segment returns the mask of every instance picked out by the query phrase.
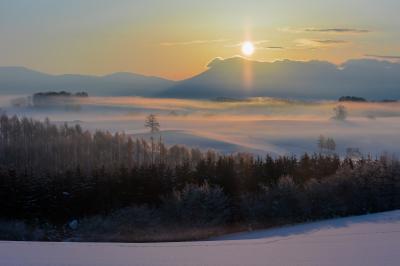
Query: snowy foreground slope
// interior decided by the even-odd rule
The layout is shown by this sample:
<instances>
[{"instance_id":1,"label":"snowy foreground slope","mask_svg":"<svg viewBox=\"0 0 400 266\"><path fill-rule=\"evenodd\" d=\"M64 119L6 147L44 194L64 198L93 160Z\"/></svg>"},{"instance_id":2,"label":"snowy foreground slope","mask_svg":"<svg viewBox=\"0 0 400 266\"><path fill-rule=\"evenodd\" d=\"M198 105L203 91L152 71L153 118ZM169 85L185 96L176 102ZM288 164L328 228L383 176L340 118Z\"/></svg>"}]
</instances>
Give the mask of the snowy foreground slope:
<instances>
[{"instance_id":1,"label":"snowy foreground slope","mask_svg":"<svg viewBox=\"0 0 400 266\"><path fill-rule=\"evenodd\" d=\"M176 243L123 244L115 243L58 243L16 242L0 242L0 266L17 265L113 265L117 266L130 265L219 265L324 265L400 265L400 210L391 212L331 220L275 229L230 235L209 241L196 242Z\"/></svg>"}]
</instances>

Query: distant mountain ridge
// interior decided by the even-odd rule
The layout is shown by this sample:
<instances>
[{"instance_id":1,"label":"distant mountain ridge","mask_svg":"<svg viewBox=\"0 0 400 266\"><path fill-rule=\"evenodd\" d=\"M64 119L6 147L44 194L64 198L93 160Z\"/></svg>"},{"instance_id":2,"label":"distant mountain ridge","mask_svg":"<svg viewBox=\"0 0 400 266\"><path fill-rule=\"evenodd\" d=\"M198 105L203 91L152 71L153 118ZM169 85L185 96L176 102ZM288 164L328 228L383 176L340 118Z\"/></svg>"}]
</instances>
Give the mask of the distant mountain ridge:
<instances>
[{"instance_id":1,"label":"distant mountain ridge","mask_svg":"<svg viewBox=\"0 0 400 266\"><path fill-rule=\"evenodd\" d=\"M259 96L312 99L337 99L344 95L353 95L373 99L393 98L400 99L400 64L391 62L366 59L350 60L339 66L325 61L310 61L306 62L285 60L281 61L269 62L250 61L240 57L225 59L214 59L208 66L208 70L194 77L177 83L167 90L158 94L163 97L192 98L241 97L255 97Z\"/></svg>"},{"instance_id":2,"label":"distant mountain ridge","mask_svg":"<svg viewBox=\"0 0 400 266\"><path fill-rule=\"evenodd\" d=\"M70 74L62 75L51 75L21 67L0 67L0 94L31 94L42 91L59 91L63 90L71 92L86 91L89 95L108 96L135 96L203 99L228 98L241 98L262 96L271 97L308 99L337 99L342 96L349 95L365 98L369 100L400 99L400 63L370 59L364 59L350 60L339 66L325 61L295 61L287 60L271 62L252 61L239 57L224 59L217 58L210 62L207 70L193 77L177 82L157 77L146 76L125 72L119 72L103 76L77 75Z\"/></svg>"},{"instance_id":3,"label":"distant mountain ridge","mask_svg":"<svg viewBox=\"0 0 400 266\"><path fill-rule=\"evenodd\" d=\"M103 76L80 75L74 74L52 75L36 71L23 67L0 67L0 94L31 94L43 91L65 91L74 92L85 91L91 95L108 96L152 96L160 92L173 85L174 81L169 80L156 77L147 76L125 72L119 72Z\"/></svg>"}]
</instances>

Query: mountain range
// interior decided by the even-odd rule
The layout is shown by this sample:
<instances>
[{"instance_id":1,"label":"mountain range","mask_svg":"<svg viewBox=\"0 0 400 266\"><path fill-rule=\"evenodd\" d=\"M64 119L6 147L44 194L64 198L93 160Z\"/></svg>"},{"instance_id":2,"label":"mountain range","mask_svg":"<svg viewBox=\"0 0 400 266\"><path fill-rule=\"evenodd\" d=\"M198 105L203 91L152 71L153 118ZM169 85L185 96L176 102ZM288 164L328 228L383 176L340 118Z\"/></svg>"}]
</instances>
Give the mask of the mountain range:
<instances>
[{"instance_id":1,"label":"mountain range","mask_svg":"<svg viewBox=\"0 0 400 266\"><path fill-rule=\"evenodd\" d=\"M132 73L122 72L114 73L109 75L101 76L79 75L72 74L58 75L52 75L32 70L22 67L0 67L0 94L31 94L44 91L63 91L76 92L85 91L90 95L107 96L133 96L133 95L149 97L159 93L174 84L174 82L163 78L147 76Z\"/></svg>"},{"instance_id":2,"label":"mountain range","mask_svg":"<svg viewBox=\"0 0 400 266\"><path fill-rule=\"evenodd\" d=\"M400 99L400 64L384 61L362 59L358 60L350 60L339 66L328 62L320 61L310 61L306 62L285 60L272 62L265 62L251 61L237 57L228 59L214 59L208 66L206 71L192 78L180 82L160 94L166 97L203 98L228 97L254 97L259 96L312 99L336 99L344 95L353 95L373 99L391 98Z\"/></svg>"},{"instance_id":3,"label":"mountain range","mask_svg":"<svg viewBox=\"0 0 400 266\"><path fill-rule=\"evenodd\" d=\"M367 59L350 60L338 66L324 61L293 61L287 60L271 62L252 61L239 57L224 59L216 58L208 64L207 70L191 78L177 82L160 78L122 72L104 76L66 75L51 75L19 67L0 67L0 94L32 93L40 91L55 91L66 90L71 92L86 91L91 95L114 96L128 96L163 97L203 99L221 97L239 98L260 96L271 97L310 99L336 99L344 95L358 96L373 100L386 99L400 99L400 63Z\"/></svg>"}]
</instances>

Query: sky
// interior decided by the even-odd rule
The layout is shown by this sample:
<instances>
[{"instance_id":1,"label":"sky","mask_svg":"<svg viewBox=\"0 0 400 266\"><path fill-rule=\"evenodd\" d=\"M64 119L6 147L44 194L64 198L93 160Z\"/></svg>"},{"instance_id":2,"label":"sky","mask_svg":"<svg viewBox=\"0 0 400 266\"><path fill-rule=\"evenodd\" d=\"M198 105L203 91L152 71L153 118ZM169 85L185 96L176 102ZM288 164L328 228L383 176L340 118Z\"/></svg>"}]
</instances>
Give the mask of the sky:
<instances>
[{"instance_id":1,"label":"sky","mask_svg":"<svg viewBox=\"0 0 400 266\"><path fill-rule=\"evenodd\" d=\"M400 9L400 1L396 0L298 0L294 1L286 0L273 1L263 0L230 1L226 0L205 0L199 1L177 0L121 0L117 1L99 0L0 0L0 66L23 66L54 74L75 73L100 75L123 71L163 77L176 80L188 78L205 70L208 63L216 57L227 58L241 54L241 42L251 41L256 49L250 60L272 61L285 59L298 60L325 60L338 64L353 58L372 58L390 60L400 60L400 19L398 13Z\"/></svg>"}]
</instances>

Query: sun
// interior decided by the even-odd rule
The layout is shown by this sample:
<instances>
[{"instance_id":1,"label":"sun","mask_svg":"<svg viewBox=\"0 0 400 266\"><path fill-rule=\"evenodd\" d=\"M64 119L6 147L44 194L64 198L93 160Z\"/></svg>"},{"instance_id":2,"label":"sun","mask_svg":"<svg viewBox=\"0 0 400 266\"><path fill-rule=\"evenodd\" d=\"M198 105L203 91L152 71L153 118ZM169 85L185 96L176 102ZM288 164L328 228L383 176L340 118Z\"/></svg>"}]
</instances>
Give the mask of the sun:
<instances>
[{"instance_id":1,"label":"sun","mask_svg":"<svg viewBox=\"0 0 400 266\"><path fill-rule=\"evenodd\" d=\"M243 42L241 49L242 53L246 56L251 56L254 52L255 48L253 43L249 41L245 41L247 42Z\"/></svg>"}]
</instances>

